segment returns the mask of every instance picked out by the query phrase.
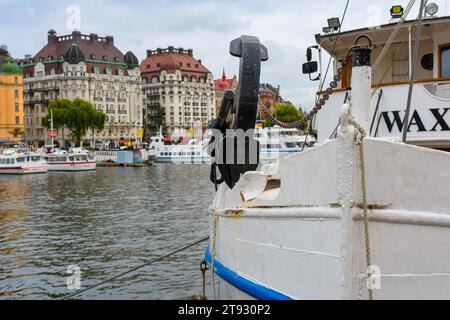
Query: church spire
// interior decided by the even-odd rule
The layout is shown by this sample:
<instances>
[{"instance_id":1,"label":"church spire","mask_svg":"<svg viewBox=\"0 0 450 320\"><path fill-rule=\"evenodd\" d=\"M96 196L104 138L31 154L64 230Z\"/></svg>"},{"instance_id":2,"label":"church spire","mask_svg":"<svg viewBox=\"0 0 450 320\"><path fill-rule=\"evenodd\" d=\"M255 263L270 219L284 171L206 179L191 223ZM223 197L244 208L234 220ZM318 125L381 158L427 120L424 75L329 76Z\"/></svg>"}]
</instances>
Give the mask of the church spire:
<instances>
[{"instance_id":1,"label":"church spire","mask_svg":"<svg viewBox=\"0 0 450 320\"><path fill-rule=\"evenodd\" d=\"M222 80L225 81L226 79L225 69L223 68Z\"/></svg>"}]
</instances>

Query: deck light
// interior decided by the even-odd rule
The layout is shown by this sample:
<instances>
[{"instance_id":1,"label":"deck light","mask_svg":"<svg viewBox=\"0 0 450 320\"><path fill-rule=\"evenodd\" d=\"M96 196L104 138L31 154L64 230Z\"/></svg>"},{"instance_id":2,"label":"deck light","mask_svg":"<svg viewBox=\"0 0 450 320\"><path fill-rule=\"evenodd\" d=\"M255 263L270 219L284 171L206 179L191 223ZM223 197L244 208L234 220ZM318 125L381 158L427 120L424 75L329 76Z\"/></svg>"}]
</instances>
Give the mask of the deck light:
<instances>
[{"instance_id":1,"label":"deck light","mask_svg":"<svg viewBox=\"0 0 450 320\"><path fill-rule=\"evenodd\" d=\"M323 27L323 33L327 34L332 32L333 29L329 27Z\"/></svg>"},{"instance_id":2,"label":"deck light","mask_svg":"<svg viewBox=\"0 0 450 320\"><path fill-rule=\"evenodd\" d=\"M401 5L396 5L391 8L391 17L394 18L399 18L403 15L404 9Z\"/></svg>"},{"instance_id":3,"label":"deck light","mask_svg":"<svg viewBox=\"0 0 450 320\"><path fill-rule=\"evenodd\" d=\"M426 7L425 11L428 15L433 16L438 12L439 8L437 4L435 3L429 3Z\"/></svg>"},{"instance_id":4,"label":"deck light","mask_svg":"<svg viewBox=\"0 0 450 320\"><path fill-rule=\"evenodd\" d=\"M328 22L328 27L333 30L336 31L341 27L340 19L338 18L331 18L327 20Z\"/></svg>"}]
</instances>

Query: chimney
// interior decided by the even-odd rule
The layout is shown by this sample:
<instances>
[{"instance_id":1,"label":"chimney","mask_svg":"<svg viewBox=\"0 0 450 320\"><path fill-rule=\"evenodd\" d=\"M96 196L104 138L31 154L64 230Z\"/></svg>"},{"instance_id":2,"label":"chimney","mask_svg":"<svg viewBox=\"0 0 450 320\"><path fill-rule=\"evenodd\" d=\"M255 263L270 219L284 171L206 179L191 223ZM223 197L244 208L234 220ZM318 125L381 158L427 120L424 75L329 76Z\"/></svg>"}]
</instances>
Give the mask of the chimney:
<instances>
[{"instance_id":1,"label":"chimney","mask_svg":"<svg viewBox=\"0 0 450 320\"><path fill-rule=\"evenodd\" d=\"M98 34L92 33L91 32L90 37L91 42L98 42Z\"/></svg>"},{"instance_id":2,"label":"chimney","mask_svg":"<svg viewBox=\"0 0 450 320\"><path fill-rule=\"evenodd\" d=\"M173 53L174 51L174 47L173 46L169 46L168 49L169 53Z\"/></svg>"},{"instance_id":3,"label":"chimney","mask_svg":"<svg viewBox=\"0 0 450 320\"><path fill-rule=\"evenodd\" d=\"M146 51L147 55L147 57L150 57L152 54L152 49L151 51L150 49Z\"/></svg>"},{"instance_id":4,"label":"chimney","mask_svg":"<svg viewBox=\"0 0 450 320\"><path fill-rule=\"evenodd\" d=\"M162 49L161 48L157 48L157 50L156 51L159 56L162 52Z\"/></svg>"},{"instance_id":5,"label":"chimney","mask_svg":"<svg viewBox=\"0 0 450 320\"><path fill-rule=\"evenodd\" d=\"M189 56L193 56L193 51L194 50L190 49L189 48L188 53Z\"/></svg>"},{"instance_id":6,"label":"chimney","mask_svg":"<svg viewBox=\"0 0 450 320\"><path fill-rule=\"evenodd\" d=\"M76 41L81 40L81 32L79 31L73 31L72 33L72 37L73 41Z\"/></svg>"},{"instance_id":7,"label":"chimney","mask_svg":"<svg viewBox=\"0 0 450 320\"><path fill-rule=\"evenodd\" d=\"M48 44L56 43L57 41L57 35L55 30L52 29L48 31Z\"/></svg>"},{"instance_id":8,"label":"chimney","mask_svg":"<svg viewBox=\"0 0 450 320\"><path fill-rule=\"evenodd\" d=\"M32 56L31 54L27 54L23 57L27 60L29 60L33 57Z\"/></svg>"},{"instance_id":9,"label":"chimney","mask_svg":"<svg viewBox=\"0 0 450 320\"><path fill-rule=\"evenodd\" d=\"M112 45L114 44L114 40L113 36L107 36L105 37L107 42L107 43Z\"/></svg>"},{"instance_id":10,"label":"chimney","mask_svg":"<svg viewBox=\"0 0 450 320\"><path fill-rule=\"evenodd\" d=\"M200 59L198 59L198 63L201 65L202 64L202 60Z\"/></svg>"}]
</instances>

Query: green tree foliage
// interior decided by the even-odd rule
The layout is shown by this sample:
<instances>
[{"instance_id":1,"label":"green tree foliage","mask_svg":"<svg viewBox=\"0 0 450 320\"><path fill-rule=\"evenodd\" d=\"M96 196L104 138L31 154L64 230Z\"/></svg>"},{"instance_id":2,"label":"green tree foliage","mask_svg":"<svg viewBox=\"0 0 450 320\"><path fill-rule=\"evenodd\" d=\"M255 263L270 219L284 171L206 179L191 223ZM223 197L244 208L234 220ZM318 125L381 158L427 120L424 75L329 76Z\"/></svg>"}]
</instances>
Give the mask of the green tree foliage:
<instances>
[{"instance_id":1,"label":"green tree foliage","mask_svg":"<svg viewBox=\"0 0 450 320\"><path fill-rule=\"evenodd\" d=\"M103 130L107 116L102 112L96 111L91 103L81 99L77 98L73 100L64 99L52 101L49 105L49 113L42 121L42 125L47 128L51 128L51 118L50 109L53 113L53 125L55 129L58 129L66 127L70 130L73 138L77 146L81 146L81 139L85 136L88 129L97 130Z\"/></svg>"},{"instance_id":2,"label":"green tree foliage","mask_svg":"<svg viewBox=\"0 0 450 320\"><path fill-rule=\"evenodd\" d=\"M300 120L304 118L304 114L296 108L291 104L286 103L282 103L277 105L273 114L274 117L279 120L286 123L291 123ZM268 118L264 124L268 127L273 127L276 123L272 123ZM307 128L307 124L306 124L301 128L299 129L304 130Z\"/></svg>"}]
</instances>

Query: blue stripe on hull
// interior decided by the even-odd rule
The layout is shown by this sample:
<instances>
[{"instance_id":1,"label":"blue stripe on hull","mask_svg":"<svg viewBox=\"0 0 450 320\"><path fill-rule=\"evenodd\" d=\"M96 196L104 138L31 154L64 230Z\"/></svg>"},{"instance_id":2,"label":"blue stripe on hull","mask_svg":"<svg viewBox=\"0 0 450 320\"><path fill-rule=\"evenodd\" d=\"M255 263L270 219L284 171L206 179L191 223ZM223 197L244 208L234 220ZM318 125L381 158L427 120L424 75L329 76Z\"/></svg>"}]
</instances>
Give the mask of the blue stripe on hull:
<instances>
[{"instance_id":1,"label":"blue stripe on hull","mask_svg":"<svg viewBox=\"0 0 450 320\"><path fill-rule=\"evenodd\" d=\"M224 280L238 289L254 298L258 300L294 300L293 298L257 283L254 282L241 276L234 271L226 267L218 261L214 259L214 270L217 275ZM209 248L205 251L205 258L206 262L210 265L212 264L212 257Z\"/></svg>"}]
</instances>

